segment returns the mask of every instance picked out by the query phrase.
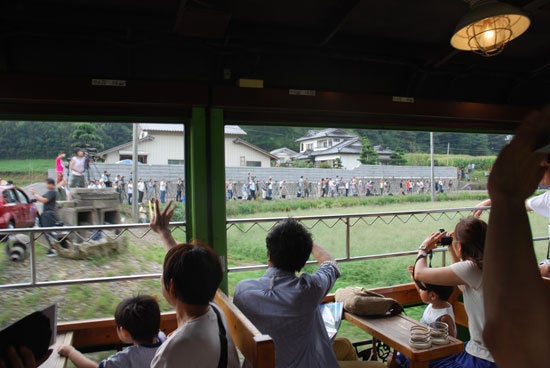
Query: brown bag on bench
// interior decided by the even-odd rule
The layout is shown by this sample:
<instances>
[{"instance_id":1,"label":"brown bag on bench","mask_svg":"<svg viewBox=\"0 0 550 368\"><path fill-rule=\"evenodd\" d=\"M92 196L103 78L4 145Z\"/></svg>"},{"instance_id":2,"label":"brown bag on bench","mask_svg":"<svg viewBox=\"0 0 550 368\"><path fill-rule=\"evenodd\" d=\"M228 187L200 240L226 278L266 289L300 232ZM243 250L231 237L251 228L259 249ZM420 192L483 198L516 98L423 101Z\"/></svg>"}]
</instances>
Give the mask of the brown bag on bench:
<instances>
[{"instance_id":1,"label":"brown bag on bench","mask_svg":"<svg viewBox=\"0 0 550 368\"><path fill-rule=\"evenodd\" d=\"M335 294L335 302L343 302L343 307L348 312L362 316L387 316L400 314L403 310L403 306L398 302L391 298L387 298L380 294L358 287L348 287L338 289Z\"/></svg>"}]
</instances>

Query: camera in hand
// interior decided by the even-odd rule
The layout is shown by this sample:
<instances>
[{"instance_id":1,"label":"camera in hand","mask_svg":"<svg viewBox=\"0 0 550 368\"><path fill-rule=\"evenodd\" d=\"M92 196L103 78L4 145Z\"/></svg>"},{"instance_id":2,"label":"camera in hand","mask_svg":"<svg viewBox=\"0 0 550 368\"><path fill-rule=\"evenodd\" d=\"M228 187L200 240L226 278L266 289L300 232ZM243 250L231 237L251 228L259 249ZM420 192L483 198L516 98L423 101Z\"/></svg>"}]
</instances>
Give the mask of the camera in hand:
<instances>
[{"instance_id":1,"label":"camera in hand","mask_svg":"<svg viewBox=\"0 0 550 368\"><path fill-rule=\"evenodd\" d=\"M446 236L442 237L439 243L439 245L446 246L452 245L453 238L450 236ZM445 232L445 229L439 229L440 234Z\"/></svg>"}]
</instances>

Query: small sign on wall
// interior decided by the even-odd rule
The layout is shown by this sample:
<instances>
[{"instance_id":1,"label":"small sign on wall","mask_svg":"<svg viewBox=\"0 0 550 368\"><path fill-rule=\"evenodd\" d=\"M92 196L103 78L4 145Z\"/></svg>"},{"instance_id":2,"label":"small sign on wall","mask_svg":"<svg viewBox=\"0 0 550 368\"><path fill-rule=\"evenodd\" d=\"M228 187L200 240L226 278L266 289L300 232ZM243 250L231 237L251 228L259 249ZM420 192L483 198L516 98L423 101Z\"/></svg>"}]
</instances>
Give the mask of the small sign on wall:
<instances>
[{"instance_id":1,"label":"small sign on wall","mask_svg":"<svg viewBox=\"0 0 550 368\"><path fill-rule=\"evenodd\" d=\"M92 79L91 81L91 85L96 86L118 87L126 87L126 85L127 81L125 80L103 79Z\"/></svg>"}]
</instances>

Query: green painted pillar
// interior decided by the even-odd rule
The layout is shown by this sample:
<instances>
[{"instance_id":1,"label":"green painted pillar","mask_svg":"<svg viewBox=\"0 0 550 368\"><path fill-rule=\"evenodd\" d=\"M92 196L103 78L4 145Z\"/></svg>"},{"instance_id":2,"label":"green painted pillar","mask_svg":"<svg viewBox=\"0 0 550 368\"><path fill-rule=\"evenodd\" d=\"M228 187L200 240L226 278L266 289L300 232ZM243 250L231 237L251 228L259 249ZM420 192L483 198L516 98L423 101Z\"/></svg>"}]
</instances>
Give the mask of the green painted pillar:
<instances>
[{"instance_id":1,"label":"green painted pillar","mask_svg":"<svg viewBox=\"0 0 550 368\"><path fill-rule=\"evenodd\" d=\"M208 180L207 155L207 135L206 112L204 108L192 108L191 123L186 126L185 133L186 188L186 207L187 235L188 241L196 240L210 245L208 226L208 195L205 184Z\"/></svg>"},{"instance_id":2,"label":"green painted pillar","mask_svg":"<svg viewBox=\"0 0 550 368\"><path fill-rule=\"evenodd\" d=\"M223 109L211 109L209 119L210 124L208 138L208 150L210 170L209 190L210 206L209 216L211 223L211 243L218 254L223 257L224 270L227 270L227 243L226 220L225 174L225 141ZM228 293L228 285L227 272L224 272L224 277L221 287L224 292Z\"/></svg>"},{"instance_id":3,"label":"green painted pillar","mask_svg":"<svg viewBox=\"0 0 550 368\"><path fill-rule=\"evenodd\" d=\"M208 109L197 107L192 110L191 123L186 126L185 143L186 176L187 234L188 241L198 241L213 246L214 250L223 258L224 269L227 269L226 205L225 198L225 159L223 110L219 109ZM221 288L227 293L227 272L225 272Z\"/></svg>"}]
</instances>

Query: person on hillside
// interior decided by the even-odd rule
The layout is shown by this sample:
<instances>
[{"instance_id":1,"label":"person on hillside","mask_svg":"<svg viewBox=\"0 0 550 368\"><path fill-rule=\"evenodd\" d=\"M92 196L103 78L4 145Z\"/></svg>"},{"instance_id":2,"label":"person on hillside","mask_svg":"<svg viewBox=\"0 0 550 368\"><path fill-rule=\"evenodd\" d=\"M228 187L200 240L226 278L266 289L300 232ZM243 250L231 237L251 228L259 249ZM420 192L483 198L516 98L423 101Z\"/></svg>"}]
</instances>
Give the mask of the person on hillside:
<instances>
[{"instance_id":1,"label":"person on hillside","mask_svg":"<svg viewBox=\"0 0 550 368\"><path fill-rule=\"evenodd\" d=\"M255 178L252 177L250 181L248 186L250 195L248 199L251 200L256 200L256 187Z\"/></svg>"},{"instance_id":2,"label":"person on hillside","mask_svg":"<svg viewBox=\"0 0 550 368\"><path fill-rule=\"evenodd\" d=\"M230 180L226 183L226 196L227 200L231 200L233 197L233 182L234 181Z\"/></svg>"},{"instance_id":3,"label":"person on hillside","mask_svg":"<svg viewBox=\"0 0 550 368\"><path fill-rule=\"evenodd\" d=\"M165 178L162 178L162 179L159 184L160 198L160 202L165 204L166 200L167 182Z\"/></svg>"},{"instance_id":4,"label":"person on hillside","mask_svg":"<svg viewBox=\"0 0 550 368\"><path fill-rule=\"evenodd\" d=\"M288 190L285 179L283 180L280 187L280 194L282 199L285 199L288 194Z\"/></svg>"},{"instance_id":5,"label":"person on hillside","mask_svg":"<svg viewBox=\"0 0 550 368\"><path fill-rule=\"evenodd\" d=\"M133 183L132 179L129 179L127 185L127 195L128 205L130 205L132 204L133 190Z\"/></svg>"},{"instance_id":6,"label":"person on hillside","mask_svg":"<svg viewBox=\"0 0 550 368\"><path fill-rule=\"evenodd\" d=\"M159 332L160 324L160 308L155 298L147 295L141 295L125 299L117 306L115 313L115 320L117 327L117 335L122 342L131 346L110 356L106 359L98 363L88 358L79 351L70 345L61 345L58 350L59 355L66 357L78 368L111 368L120 367L147 368L151 366L151 362L158 349L166 339L165 333Z\"/></svg>"},{"instance_id":7,"label":"person on hillside","mask_svg":"<svg viewBox=\"0 0 550 368\"><path fill-rule=\"evenodd\" d=\"M142 204L146 188L146 186L142 178L139 178L137 185L138 197L138 204Z\"/></svg>"},{"instance_id":8,"label":"person on hillside","mask_svg":"<svg viewBox=\"0 0 550 368\"><path fill-rule=\"evenodd\" d=\"M535 152L542 146L547 145L550 141L550 106L539 112L532 112L521 125L514 139L499 154L489 177L488 188L492 207L489 218L489 230L487 236L486 260L484 266L484 294L486 317L487 321L484 332L484 338L500 368L533 367L548 366L548 337L550 333L550 291L547 284L540 276L540 271L536 266L536 259L528 216L525 210L525 200L536 190L538 183L550 184L550 155ZM545 197L540 197L530 203L536 207ZM509 182L515 183L512 187Z\"/></svg>"},{"instance_id":9,"label":"person on hillside","mask_svg":"<svg viewBox=\"0 0 550 368\"><path fill-rule=\"evenodd\" d=\"M193 244L177 243L170 232L169 223L176 208L171 201L162 212L159 208L159 202L154 201L155 211L150 228L159 235L167 251L164 261L161 282L162 292L166 300L174 307L176 314L177 328L157 351L151 363L151 368L196 367L213 368L219 367L230 368L239 368L240 364L236 349L223 313L212 301L223 277L222 265L219 257L210 247Z\"/></svg>"},{"instance_id":10,"label":"person on hillside","mask_svg":"<svg viewBox=\"0 0 550 368\"><path fill-rule=\"evenodd\" d=\"M182 195L184 187L183 182L181 178L179 178L176 182L176 202L181 202L182 198Z\"/></svg>"},{"instance_id":11,"label":"person on hillside","mask_svg":"<svg viewBox=\"0 0 550 368\"><path fill-rule=\"evenodd\" d=\"M72 157L69 164L69 168L71 175L69 186L72 188L86 188L85 179L84 175L86 166L86 159L84 155L84 151L80 149L76 151L76 155Z\"/></svg>"},{"instance_id":12,"label":"person on hillside","mask_svg":"<svg viewBox=\"0 0 550 368\"><path fill-rule=\"evenodd\" d=\"M39 195L35 190L31 188L30 191L33 195L35 199L39 202L43 204L43 208L42 213L40 217L41 225L43 227L54 227L58 221L57 214L57 193L55 181L48 177L45 181L47 191L43 195ZM50 243L48 241L49 247L47 254L49 256L55 256L56 252L52 248Z\"/></svg>"},{"instance_id":13,"label":"person on hillside","mask_svg":"<svg viewBox=\"0 0 550 368\"><path fill-rule=\"evenodd\" d=\"M56 158L56 184L60 183L63 179L64 177L63 173L64 171L64 167L63 160L66 156L64 152L60 152Z\"/></svg>"},{"instance_id":14,"label":"person on hillside","mask_svg":"<svg viewBox=\"0 0 550 368\"><path fill-rule=\"evenodd\" d=\"M57 183L58 199L61 201L70 201L72 198L72 196L69 189L68 184L66 179L63 179L61 182Z\"/></svg>"},{"instance_id":15,"label":"person on hillside","mask_svg":"<svg viewBox=\"0 0 550 368\"><path fill-rule=\"evenodd\" d=\"M273 198L273 182L272 177L269 177L267 187L268 192L267 195L267 199L270 200Z\"/></svg>"},{"instance_id":16,"label":"person on hillside","mask_svg":"<svg viewBox=\"0 0 550 368\"><path fill-rule=\"evenodd\" d=\"M155 186L156 186L154 181L150 178L147 182L147 200L150 201L154 199L156 199Z\"/></svg>"},{"instance_id":17,"label":"person on hillside","mask_svg":"<svg viewBox=\"0 0 550 368\"><path fill-rule=\"evenodd\" d=\"M447 248L453 264L446 267L432 268L428 267L427 260L428 254L441 244L441 239L449 234L445 232L435 232L428 236L420 246L414 270L414 279L423 283L448 286L458 286L463 292L464 303L468 318L468 326L471 338L466 344L465 352L430 362L430 368L460 367L469 368L488 368L497 367L493 357L482 337L486 315L484 308L484 290L483 275L485 241L487 230L487 223L473 216L460 220L451 234L452 242Z\"/></svg>"}]
</instances>

